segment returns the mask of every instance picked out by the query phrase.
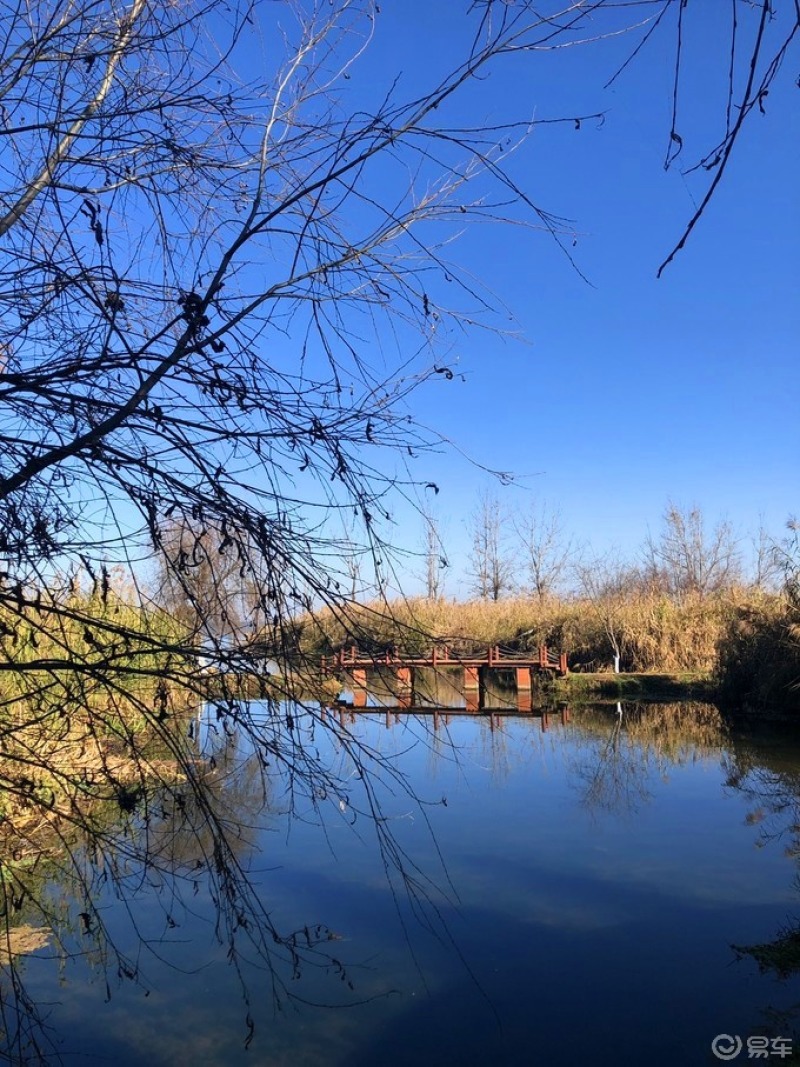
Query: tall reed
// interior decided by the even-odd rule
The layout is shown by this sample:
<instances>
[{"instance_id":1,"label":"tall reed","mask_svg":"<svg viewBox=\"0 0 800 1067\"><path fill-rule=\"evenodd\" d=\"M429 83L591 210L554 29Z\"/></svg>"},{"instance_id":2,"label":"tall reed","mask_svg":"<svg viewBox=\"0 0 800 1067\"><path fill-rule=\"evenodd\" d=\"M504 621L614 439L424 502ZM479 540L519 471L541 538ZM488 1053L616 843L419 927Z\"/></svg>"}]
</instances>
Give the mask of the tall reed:
<instances>
[{"instance_id":1,"label":"tall reed","mask_svg":"<svg viewBox=\"0 0 800 1067\"><path fill-rule=\"evenodd\" d=\"M614 655L608 629L612 629L621 654L621 669L629 671L710 672L717 662L719 643L740 611L768 600L763 593L737 588L719 596L687 596L678 601L664 594L640 593L599 602L583 599L537 599L517 597L495 601L456 601L412 599L352 606L347 612L336 615L326 612L303 622L303 648L310 654L323 654L353 642L366 651L379 651L393 645L407 653L423 651L434 641L447 642L466 648L497 644L516 650L533 649L543 643L568 653L571 669L610 670Z\"/></svg>"}]
</instances>

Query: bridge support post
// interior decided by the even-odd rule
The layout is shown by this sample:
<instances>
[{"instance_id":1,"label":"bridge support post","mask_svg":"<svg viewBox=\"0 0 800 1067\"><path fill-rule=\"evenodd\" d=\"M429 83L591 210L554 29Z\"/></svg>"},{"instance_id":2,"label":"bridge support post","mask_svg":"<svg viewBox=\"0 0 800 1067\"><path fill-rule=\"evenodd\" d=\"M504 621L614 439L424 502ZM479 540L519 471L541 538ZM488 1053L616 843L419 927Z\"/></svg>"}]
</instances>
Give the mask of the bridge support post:
<instances>
[{"instance_id":1,"label":"bridge support post","mask_svg":"<svg viewBox=\"0 0 800 1067\"><path fill-rule=\"evenodd\" d=\"M364 708L367 704L367 691L366 670L362 669L352 669L353 695L353 706L359 708Z\"/></svg>"},{"instance_id":2,"label":"bridge support post","mask_svg":"<svg viewBox=\"0 0 800 1067\"><path fill-rule=\"evenodd\" d=\"M567 656L566 652L561 652L559 659L559 671L562 676L566 676L568 672L567 661Z\"/></svg>"},{"instance_id":3,"label":"bridge support post","mask_svg":"<svg viewBox=\"0 0 800 1067\"><path fill-rule=\"evenodd\" d=\"M398 707L409 708L413 701L413 692L412 671L412 667L398 667L395 669L396 681L396 692Z\"/></svg>"},{"instance_id":4,"label":"bridge support post","mask_svg":"<svg viewBox=\"0 0 800 1067\"><path fill-rule=\"evenodd\" d=\"M515 668L517 695L517 707L519 711L526 712L530 712L532 705L531 697L532 683L531 670L529 666Z\"/></svg>"},{"instance_id":5,"label":"bridge support post","mask_svg":"<svg viewBox=\"0 0 800 1067\"><path fill-rule=\"evenodd\" d=\"M524 667L519 667L515 668L517 691L530 691L532 687L531 674L530 668L526 666Z\"/></svg>"},{"instance_id":6,"label":"bridge support post","mask_svg":"<svg viewBox=\"0 0 800 1067\"><path fill-rule=\"evenodd\" d=\"M476 712L479 710L480 698L480 675L478 666L464 666L464 692L465 696L466 710L470 712Z\"/></svg>"}]
</instances>

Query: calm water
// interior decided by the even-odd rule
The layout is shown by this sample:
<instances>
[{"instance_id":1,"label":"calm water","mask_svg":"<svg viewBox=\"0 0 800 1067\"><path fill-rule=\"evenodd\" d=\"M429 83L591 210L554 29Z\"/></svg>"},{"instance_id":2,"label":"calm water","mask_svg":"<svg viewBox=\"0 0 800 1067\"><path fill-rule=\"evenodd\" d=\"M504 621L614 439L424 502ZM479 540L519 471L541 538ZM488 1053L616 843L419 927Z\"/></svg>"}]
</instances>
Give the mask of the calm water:
<instances>
[{"instance_id":1,"label":"calm water","mask_svg":"<svg viewBox=\"0 0 800 1067\"><path fill-rule=\"evenodd\" d=\"M243 824L235 852L277 930L295 931L306 961L298 968L277 949L270 969L241 928L219 927L208 884L199 874L204 836L153 834L153 844L181 876L176 881L131 862L124 886L96 883L109 939L89 949L66 886L49 888L64 899L66 951L83 944L84 954L59 963L52 944L18 959L20 974L43 1016L46 1037L66 1064L404 1065L409 1064L710 1064L715 1034L793 1036L800 981L760 967L742 948L772 943L800 917L797 878L800 789L800 745L795 734L728 730L710 706L623 706L621 720L614 705L534 717L342 714L343 744L298 715L294 732L342 786L317 789L316 800L269 767L265 793L253 752L240 739L227 746L206 722L200 742L214 757L218 816ZM351 739L373 754L372 774L362 778L347 751ZM137 967L140 982L126 980L111 945Z\"/></svg>"}]
</instances>

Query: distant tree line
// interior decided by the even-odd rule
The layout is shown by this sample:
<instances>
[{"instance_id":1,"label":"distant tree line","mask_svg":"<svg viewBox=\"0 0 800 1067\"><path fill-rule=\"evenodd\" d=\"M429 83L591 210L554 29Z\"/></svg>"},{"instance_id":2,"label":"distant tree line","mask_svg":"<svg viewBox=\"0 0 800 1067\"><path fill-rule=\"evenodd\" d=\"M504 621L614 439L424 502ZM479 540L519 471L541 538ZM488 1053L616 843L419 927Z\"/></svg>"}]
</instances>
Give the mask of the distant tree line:
<instances>
[{"instance_id":1,"label":"distant tree line","mask_svg":"<svg viewBox=\"0 0 800 1067\"><path fill-rule=\"evenodd\" d=\"M543 600L556 596L598 597L646 592L663 594L679 600L688 596L707 597L743 584L774 591L785 579L791 556L787 539L773 536L761 524L755 534L741 539L727 518L710 523L698 505L682 506L670 500L664 510L658 531L648 533L635 558L624 560L613 552L598 555L567 531L560 511L543 500L536 500L525 510L512 510L503 504L495 493L483 492L468 520L470 546L464 571L468 592L479 600L496 601L513 595ZM442 572L449 562L436 519L425 513L425 591L428 599L439 599L443 594Z\"/></svg>"}]
</instances>

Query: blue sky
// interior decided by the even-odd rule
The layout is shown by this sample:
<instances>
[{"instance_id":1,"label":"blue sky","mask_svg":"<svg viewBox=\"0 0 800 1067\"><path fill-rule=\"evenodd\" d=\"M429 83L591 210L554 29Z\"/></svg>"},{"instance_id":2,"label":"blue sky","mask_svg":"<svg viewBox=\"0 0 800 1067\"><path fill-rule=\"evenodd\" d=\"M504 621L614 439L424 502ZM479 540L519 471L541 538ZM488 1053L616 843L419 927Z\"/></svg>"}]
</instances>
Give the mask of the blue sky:
<instances>
[{"instance_id":1,"label":"blue sky","mask_svg":"<svg viewBox=\"0 0 800 1067\"><path fill-rule=\"evenodd\" d=\"M649 530L657 531L667 502L702 508L709 524L730 519L745 549L759 524L778 537L788 517L799 512L797 470L800 424L795 411L798 393L800 174L797 55L789 55L766 101L765 113L750 116L719 189L688 243L659 280L656 275L703 196L707 174L683 174L723 133L730 5L719 0L687 5L678 128L684 141L683 155L668 172L663 168L669 137L675 35L667 24L609 89L604 87L640 39L632 33L574 48L502 57L431 116L431 123L480 129L511 121L533 122L530 136L505 160L509 173L538 207L560 217L574 265L547 233L521 224L525 213L511 207L512 225L470 224L446 252L467 277L482 279L498 310L478 330L446 325L432 359L456 366L452 382L441 376L412 395L410 410L419 421L450 439L455 447L418 459L411 472L421 485L435 481L441 492L419 497L433 506L450 566L447 592L465 595L470 517L483 491L493 491L508 512L543 503L561 513L565 533L589 551L635 558ZM308 108L312 126L335 96L340 117L374 113L389 92L397 103L421 98L464 58L475 24L463 16L469 0L385 0L376 21L374 39L355 64ZM244 81L270 75L284 50L278 20L291 18L283 5L262 5L263 24L240 44ZM429 161L417 173L382 158L373 163L364 189L385 204L435 175ZM402 364L422 343L401 325L397 333L363 340L362 352ZM403 549L420 552L425 530L418 512L399 501L388 536ZM280 322L269 356L284 371L296 373L303 331ZM341 215L354 248L373 219L358 198ZM248 248L260 285L265 265L282 272L284 245ZM420 592L421 560L398 565L403 591ZM352 337L368 333L373 306L356 298ZM458 287L430 280L431 302L446 301ZM453 230L426 223L422 240L453 237ZM752 32L755 8L742 2L740 33ZM654 9L635 2L620 7L623 17L638 18ZM328 478L313 484L307 500L327 499ZM511 485L494 482L482 467L511 473ZM550 119L601 114L601 118L550 125ZM478 178L477 194L490 187Z\"/></svg>"},{"instance_id":2,"label":"blue sky","mask_svg":"<svg viewBox=\"0 0 800 1067\"><path fill-rule=\"evenodd\" d=\"M633 555L649 529L657 529L666 501L701 505L710 522L727 516L743 539L762 521L775 534L798 508L798 390L800 170L797 74L790 57L768 99L766 113L750 117L721 187L686 247L658 280L657 268L677 241L704 187L702 180L663 166L668 137L673 36L666 34L607 91L602 88L631 46L629 39L548 55L519 56L467 91L454 112L475 122L496 118L605 112L604 123L537 127L509 166L540 207L574 221L576 263L592 284L585 283L547 235L518 228L475 228L454 248L453 258L480 276L511 310L523 340L511 340L483 331L455 335L453 352L467 381L442 382L416 396L413 411L482 464L515 473L515 485L497 492L512 509L542 498L561 511L566 529L599 552L614 547ZM454 23L451 4L384 5L372 54L364 61L375 88L401 71L399 90L424 84L456 54L461 26ZM702 6L687 43L682 100L686 164L695 162L721 130L728 7L712 1ZM442 491L436 501L446 547L457 569L469 543L465 521L489 479L453 454L424 462ZM418 536L412 517L399 510L400 540L410 544Z\"/></svg>"}]
</instances>

